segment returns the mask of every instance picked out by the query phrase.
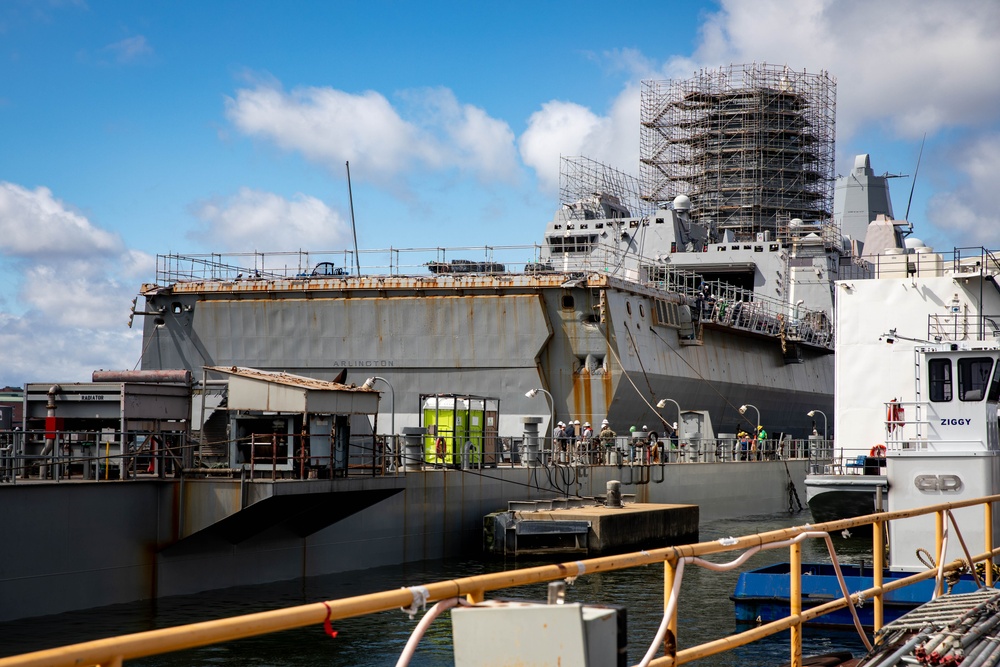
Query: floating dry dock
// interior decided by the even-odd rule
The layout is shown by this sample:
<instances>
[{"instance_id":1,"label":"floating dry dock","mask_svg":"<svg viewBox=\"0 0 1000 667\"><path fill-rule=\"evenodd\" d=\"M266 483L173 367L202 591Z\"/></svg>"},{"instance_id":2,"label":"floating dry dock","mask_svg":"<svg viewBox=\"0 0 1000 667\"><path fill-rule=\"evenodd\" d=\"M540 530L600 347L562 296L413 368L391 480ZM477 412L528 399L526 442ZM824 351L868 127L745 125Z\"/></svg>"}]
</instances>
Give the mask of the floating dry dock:
<instances>
[{"instance_id":1,"label":"floating dry dock","mask_svg":"<svg viewBox=\"0 0 1000 667\"><path fill-rule=\"evenodd\" d=\"M699 509L697 505L677 504L633 503L627 495L620 507L606 506L600 498L560 498L544 501L510 501L507 511L490 514L484 520L484 548L497 555L539 555L577 553L592 555L612 554L647 547L659 547L698 541Z\"/></svg>"}]
</instances>

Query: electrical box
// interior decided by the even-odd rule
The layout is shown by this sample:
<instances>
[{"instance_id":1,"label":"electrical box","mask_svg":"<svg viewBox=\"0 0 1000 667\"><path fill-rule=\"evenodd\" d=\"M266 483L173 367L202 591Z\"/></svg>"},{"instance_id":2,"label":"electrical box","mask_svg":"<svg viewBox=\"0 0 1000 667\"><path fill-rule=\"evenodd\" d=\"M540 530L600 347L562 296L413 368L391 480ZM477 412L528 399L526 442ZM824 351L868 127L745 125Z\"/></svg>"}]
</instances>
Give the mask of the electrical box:
<instances>
[{"instance_id":1,"label":"electrical box","mask_svg":"<svg viewBox=\"0 0 1000 667\"><path fill-rule=\"evenodd\" d=\"M455 608L451 610L455 667L485 667L521 664L539 666L616 667L619 663L619 646L617 612L610 608L585 606L578 603L552 604L508 602Z\"/></svg>"}]
</instances>

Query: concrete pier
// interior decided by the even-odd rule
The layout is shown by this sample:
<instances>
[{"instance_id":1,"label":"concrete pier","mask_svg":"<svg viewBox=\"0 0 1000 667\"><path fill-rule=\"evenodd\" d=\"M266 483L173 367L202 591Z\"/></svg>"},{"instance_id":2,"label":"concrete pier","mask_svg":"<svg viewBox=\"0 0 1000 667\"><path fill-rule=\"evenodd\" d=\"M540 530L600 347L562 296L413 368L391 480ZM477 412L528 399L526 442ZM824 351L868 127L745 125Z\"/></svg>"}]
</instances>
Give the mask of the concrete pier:
<instances>
[{"instance_id":1,"label":"concrete pier","mask_svg":"<svg viewBox=\"0 0 1000 667\"><path fill-rule=\"evenodd\" d=\"M531 509L524 509L524 503L510 503L515 506L508 511L488 515L484 521L485 549L497 555L556 554L578 553L594 556L698 541L699 509L697 505L677 504L627 503L621 507L607 507L592 501L589 505Z\"/></svg>"}]
</instances>

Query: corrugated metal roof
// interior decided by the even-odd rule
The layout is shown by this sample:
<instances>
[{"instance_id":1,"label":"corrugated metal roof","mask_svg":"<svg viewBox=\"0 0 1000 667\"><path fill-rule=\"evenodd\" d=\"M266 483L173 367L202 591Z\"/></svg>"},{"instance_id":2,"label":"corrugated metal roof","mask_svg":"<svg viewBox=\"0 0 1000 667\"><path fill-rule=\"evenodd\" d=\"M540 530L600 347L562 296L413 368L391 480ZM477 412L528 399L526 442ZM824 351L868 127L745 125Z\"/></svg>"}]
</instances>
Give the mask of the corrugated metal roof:
<instances>
[{"instance_id":1,"label":"corrugated metal roof","mask_svg":"<svg viewBox=\"0 0 1000 667\"><path fill-rule=\"evenodd\" d=\"M376 390L357 386L349 385L281 372L275 372L236 366L227 367L215 366L206 366L207 371L214 371L245 378L253 379L310 390L380 393Z\"/></svg>"}]
</instances>

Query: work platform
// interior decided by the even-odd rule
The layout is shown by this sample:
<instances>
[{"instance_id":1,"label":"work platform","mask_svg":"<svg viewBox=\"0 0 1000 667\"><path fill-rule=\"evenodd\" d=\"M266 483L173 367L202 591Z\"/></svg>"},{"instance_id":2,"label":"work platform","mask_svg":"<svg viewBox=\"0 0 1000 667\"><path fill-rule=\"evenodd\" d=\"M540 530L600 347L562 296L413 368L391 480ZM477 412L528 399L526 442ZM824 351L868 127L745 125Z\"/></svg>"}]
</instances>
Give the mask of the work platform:
<instances>
[{"instance_id":1,"label":"work platform","mask_svg":"<svg viewBox=\"0 0 1000 667\"><path fill-rule=\"evenodd\" d=\"M484 520L484 549L497 555L551 555L573 553L602 555L644 548L659 547L698 541L699 509L698 505L643 503L626 502L628 497L622 507L608 507L591 498L556 499L534 503L511 501L508 511L487 515Z\"/></svg>"}]
</instances>

